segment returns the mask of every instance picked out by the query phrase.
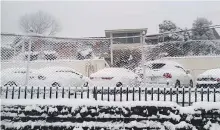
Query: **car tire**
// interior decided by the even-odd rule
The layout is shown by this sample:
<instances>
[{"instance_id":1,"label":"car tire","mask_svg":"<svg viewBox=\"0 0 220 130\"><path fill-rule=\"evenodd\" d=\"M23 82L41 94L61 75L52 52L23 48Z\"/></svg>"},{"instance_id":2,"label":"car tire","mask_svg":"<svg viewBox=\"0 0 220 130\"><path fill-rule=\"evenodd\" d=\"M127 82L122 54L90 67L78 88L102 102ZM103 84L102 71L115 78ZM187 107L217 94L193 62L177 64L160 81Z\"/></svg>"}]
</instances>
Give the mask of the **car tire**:
<instances>
[{"instance_id":1,"label":"car tire","mask_svg":"<svg viewBox=\"0 0 220 130\"><path fill-rule=\"evenodd\" d=\"M175 88L180 88L181 86L180 81L178 79L175 84Z\"/></svg>"},{"instance_id":2,"label":"car tire","mask_svg":"<svg viewBox=\"0 0 220 130\"><path fill-rule=\"evenodd\" d=\"M193 88L193 82L194 81L190 80L189 87Z\"/></svg>"},{"instance_id":3,"label":"car tire","mask_svg":"<svg viewBox=\"0 0 220 130\"><path fill-rule=\"evenodd\" d=\"M15 85L16 88L17 86L17 85L14 81L10 81L8 82L3 86L10 86L10 87L14 85Z\"/></svg>"},{"instance_id":4,"label":"car tire","mask_svg":"<svg viewBox=\"0 0 220 130\"><path fill-rule=\"evenodd\" d=\"M119 81L116 85L116 87L122 87L123 84L120 82Z\"/></svg>"},{"instance_id":5,"label":"car tire","mask_svg":"<svg viewBox=\"0 0 220 130\"><path fill-rule=\"evenodd\" d=\"M86 87L88 87L88 82L85 82L83 86Z\"/></svg>"},{"instance_id":6,"label":"car tire","mask_svg":"<svg viewBox=\"0 0 220 130\"><path fill-rule=\"evenodd\" d=\"M59 83L55 82L52 84L52 87L61 87Z\"/></svg>"}]
</instances>

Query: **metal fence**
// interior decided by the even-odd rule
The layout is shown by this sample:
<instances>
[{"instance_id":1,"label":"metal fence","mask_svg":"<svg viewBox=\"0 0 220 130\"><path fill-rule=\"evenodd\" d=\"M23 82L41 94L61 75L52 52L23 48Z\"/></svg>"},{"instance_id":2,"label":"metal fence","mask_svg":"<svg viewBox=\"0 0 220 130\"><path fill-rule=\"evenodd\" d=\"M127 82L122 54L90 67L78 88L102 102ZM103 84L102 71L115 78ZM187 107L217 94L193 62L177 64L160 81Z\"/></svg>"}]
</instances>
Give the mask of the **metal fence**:
<instances>
[{"instance_id":1,"label":"metal fence","mask_svg":"<svg viewBox=\"0 0 220 130\"><path fill-rule=\"evenodd\" d=\"M220 102L220 90L217 88L203 88L199 89L195 88L151 88L147 87L143 88L139 87L135 88L125 87L116 88L118 87L95 87L79 89L72 88L68 88L36 87L29 87L31 88L23 87L1 87L1 99L56 99L60 98L83 99L92 99L106 101L119 101L117 102L126 101L172 101L177 103L183 106L190 106L194 102L198 102L202 101L209 102Z\"/></svg>"},{"instance_id":2,"label":"metal fence","mask_svg":"<svg viewBox=\"0 0 220 130\"><path fill-rule=\"evenodd\" d=\"M141 33L137 34L127 33L127 35L112 35L109 37L78 38L70 38L48 37L37 35L25 35L5 34L1 34L1 58L2 70L6 68L10 65L14 68L22 68L26 69L26 76L22 80L26 82L21 86L27 86L30 79L30 75L29 74L31 69L36 69L35 66L41 67L50 66L51 64L59 66L65 66L70 60L72 63L76 63L76 60L79 61L95 59L104 59L110 66L115 67L120 67L129 69L134 71L140 67L143 71L143 76L145 69L144 64L149 61L163 58L172 57L185 57L186 60L188 56L192 57L205 56L216 57L220 57L220 43L219 36L211 40L192 40L184 38L176 40L172 40L173 35L161 34L150 36ZM189 66L186 67L191 70L202 70L193 75L195 80L199 74L209 69L219 68L219 60L214 59L211 64L210 62L204 63L206 66L202 68L201 65L190 67L193 64L200 63L196 60L184 61L180 61L184 64ZM82 64L78 64L78 68L83 67ZM86 67L89 69L94 69L94 67ZM56 74L51 74L52 77ZM88 73L88 77L89 75L92 73ZM5 86L2 83L1 86ZM205 57L202 59L206 59ZM144 80L147 78L143 78Z\"/></svg>"}]
</instances>

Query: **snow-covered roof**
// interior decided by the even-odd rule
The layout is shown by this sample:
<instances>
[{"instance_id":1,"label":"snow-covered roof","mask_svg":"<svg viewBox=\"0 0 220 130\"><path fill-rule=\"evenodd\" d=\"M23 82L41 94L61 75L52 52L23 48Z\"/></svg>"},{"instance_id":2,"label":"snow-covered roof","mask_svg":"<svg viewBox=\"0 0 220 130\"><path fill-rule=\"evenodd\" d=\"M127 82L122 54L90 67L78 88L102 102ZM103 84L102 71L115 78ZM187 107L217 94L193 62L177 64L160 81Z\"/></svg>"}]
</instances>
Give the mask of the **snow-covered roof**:
<instances>
[{"instance_id":1,"label":"snow-covered roof","mask_svg":"<svg viewBox=\"0 0 220 130\"><path fill-rule=\"evenodd\" d=\"M160 60L156 60L147 62L146 65L151 64L159 63L163 63L169 65L175 66L179 66L184 67L182 65L174 61L161 59Z\"/></svg>"}]
</instances>

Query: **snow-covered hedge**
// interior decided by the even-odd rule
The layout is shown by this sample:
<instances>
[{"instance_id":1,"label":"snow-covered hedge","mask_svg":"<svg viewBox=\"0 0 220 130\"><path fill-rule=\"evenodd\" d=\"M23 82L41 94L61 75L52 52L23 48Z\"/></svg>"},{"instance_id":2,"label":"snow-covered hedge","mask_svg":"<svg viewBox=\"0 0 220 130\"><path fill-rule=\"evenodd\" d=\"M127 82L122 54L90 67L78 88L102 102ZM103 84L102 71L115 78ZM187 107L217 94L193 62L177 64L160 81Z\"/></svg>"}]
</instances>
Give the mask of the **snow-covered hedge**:
<instances>
[{"instance_id":1,"label":"snow-covered hedge","mask_svg":"<svg viewBox=\"0 0 220 130\"><path fill-rule=\"evenodd\" d=\"M62 129L73 129L86 128L95 129L108 128L121 129L123 128L127 129L136 128L149 129L176 130L194 130L198 129L211 130L213 124L219 124L220 114L220 107L219 103L205 104L196 104L190 107L181 107L175 103L171 102L150 101L146 102L145 101L127 102L109 102L105 101L85 100L58 99L44 100L28 100L23 99L13 100L8 99L2 100L1 113L1 117L2 121L1 124L2 129L29 129L42 129L46 128L55 129L57 128ZM214 106L211 109L210 106ZM214 116L214 118L210 118Z\"/></svg>"}]
</instances>

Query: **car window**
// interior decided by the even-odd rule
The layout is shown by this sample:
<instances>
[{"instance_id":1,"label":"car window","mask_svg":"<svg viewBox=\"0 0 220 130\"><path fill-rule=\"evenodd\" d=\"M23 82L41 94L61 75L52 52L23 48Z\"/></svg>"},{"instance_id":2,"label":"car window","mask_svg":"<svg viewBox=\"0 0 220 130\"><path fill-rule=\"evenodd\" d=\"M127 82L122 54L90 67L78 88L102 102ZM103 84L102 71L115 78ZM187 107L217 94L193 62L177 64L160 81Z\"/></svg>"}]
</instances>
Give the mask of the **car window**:
<instances>
[{"instance_id":1,"label":"car window","mask_svg":"<svg viewBox=\"0 0 220 130\"><path fill-rule=\"evenodd\" d=\"M147 67L151 69L160 69L166 65L163 63L154 63L147 66Z\"/></svg>"}]
</instances>

